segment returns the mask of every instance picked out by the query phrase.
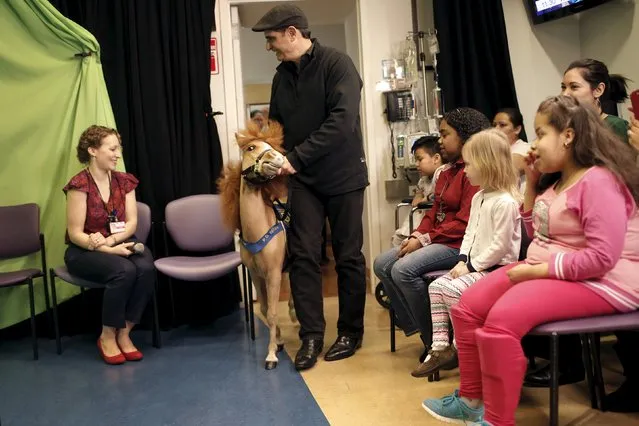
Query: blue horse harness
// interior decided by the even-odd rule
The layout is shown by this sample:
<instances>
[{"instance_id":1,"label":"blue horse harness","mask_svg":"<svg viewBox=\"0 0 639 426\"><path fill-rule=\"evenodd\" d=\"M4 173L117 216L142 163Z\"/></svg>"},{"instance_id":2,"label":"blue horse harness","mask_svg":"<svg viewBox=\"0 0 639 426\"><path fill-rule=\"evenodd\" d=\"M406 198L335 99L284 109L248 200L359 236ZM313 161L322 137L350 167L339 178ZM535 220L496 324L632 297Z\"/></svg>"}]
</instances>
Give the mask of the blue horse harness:
<instances>
[{"instance_id":1,"label":"blue horse harness","mask_svg":"<svg viewBox=\"0 0 639 426\"><path fill-rule=\"evenodd\" d=\"M273 204L273 209L277 219L277 221L257 242L247 242L240 236L240 241L246 250L248 250L251 254L255 255L262 251L266 246L275 236L281 232L286 232L290 225L290 213L285 204L276 199Z\"/></svg>"}]
</instances>

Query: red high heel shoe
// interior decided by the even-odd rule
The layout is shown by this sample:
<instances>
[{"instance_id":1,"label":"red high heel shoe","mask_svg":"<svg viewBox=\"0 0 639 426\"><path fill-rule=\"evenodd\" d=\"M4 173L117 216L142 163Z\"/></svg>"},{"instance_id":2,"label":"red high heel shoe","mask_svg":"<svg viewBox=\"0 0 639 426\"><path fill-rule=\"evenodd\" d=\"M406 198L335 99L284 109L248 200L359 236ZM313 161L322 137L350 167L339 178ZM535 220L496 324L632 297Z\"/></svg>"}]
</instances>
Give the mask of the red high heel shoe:
<instances>
[{"instance_id":1,"label":"red high heel shoe","mask_svg":"<svg viewBox=\"0 0 639 426\"><path fill-rule=\"evenodd\" d=\"M111 365L118 365L122 364L126 362L126 358L124 354L121 353L117 355L113 356L108 356L104 353L100 339L98 339L97 344L97 346L100 352L100 354L105 363Z\"/></svg>"},{"instance_id":2,"label":"red high heel shoe","mask_svg":"<svg viewBox=\"0 0 639 426\"><path fill-rule=\"evenodd\" d=\"M138 350L137 350L130 352L126 352L120 347L118 342L118 347L119 347L124 357L127 361L139 361L143 359L143 353Z\"/></svg>"},{"instance_id":3,"label":"red high heel shoe","mask_svg":"<svg viewBox=\"0 0 639 426\"><path fill-rule=\"evenodd\" d=\"M131 352L122 352L122 353L124 357L127 361L141 361L143 358L143 353L138 350Z\"/></svg>"}]
</instances>

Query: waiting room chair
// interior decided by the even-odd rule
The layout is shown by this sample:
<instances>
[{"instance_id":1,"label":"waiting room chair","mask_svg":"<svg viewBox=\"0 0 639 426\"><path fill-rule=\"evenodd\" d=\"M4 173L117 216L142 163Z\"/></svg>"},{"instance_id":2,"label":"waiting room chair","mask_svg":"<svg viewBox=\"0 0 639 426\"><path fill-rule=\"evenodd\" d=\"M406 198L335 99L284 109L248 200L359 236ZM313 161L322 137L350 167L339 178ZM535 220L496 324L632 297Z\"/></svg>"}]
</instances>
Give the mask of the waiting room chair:
<instances>
[{"instance_id":1,"label":"waiting room chair","mask_svg":"<svg viewBox=\"0 0 639 426\"><path fill-rule=\"evenodd\" d=\"M62 349L57 310L57 301L55 285L55 278L57 277L70 284L80 287L82 294L86 288L103 288L103 285L76 277L70 274L66 266L58 266L60 267L50 269L51 286L53 305L53 312L56 343L56 348L58 355L62 353ZM148 205L137 201L138 221L135 236L141 242L146 243L152 227L151 211ZM157 279L156 282L156 288L152 296L153 321L152 328L152 338L153 346L157 348L161 348L161 339L158 314L157 294Z\"/></svg>"},{"instance_id":2,"label":"waiting room chair","mask_svg":"<svg viewBox=\"0 0 639 426\"><path fill-rule=\"evenodd\" d=\"M0 272L0 288L4 288L27 285L29 293L30 317L33 352L33 359L38 361L38 349L36 333L34 284L33 279L43 277L46 312L49 313L50 306L46 270L45 240L44 235L40 233L40 225L39 206L34 203L26 204L0 207L0 260L14 259L40 252L42 269L32 268L8 272Z\"/></svg>"},{"instance_id":3,"label":"waiting room chair","mask_svg":"<svg viewBox=\"0 0 639 426\"><path fill-rule=\"evenodd\" d=\"M540 325L528 334L550 336L551 342L550 360L551 364L550 409L550 426L558 426L559 392L558 376L559 372L559 335L579 334L582 344L582 354L586 371L586 378L591 400L591 407L606 411L605 402L606 396L605 392L599 348L599 333L607 333L620 330L639 330L639 310L635 312L553 322Z\"/></svg>"},{"instance_id":4,"label":"waiting room chair","mask_svg":"<svg viewBox=\"0 0 639 426\"><path fill-rule=\"evenodd\" d=\"M218 251L227 247L233 242L234 232L224 225L221 215L221 200L219 195L211 194L202 194L182 198L171 202L166 206L165 215L165 224L166 230L179 249L193 253ZM230 274L241 265L240 253L236 251L229 251L221 254L202 256L172 256L159 259L155 261L156 269L171 279L197 282L211 280ZM253 304L252 300L252 286L246 270L243 266L243 278L245 310L245 319L249 324L250 338L255 339ZM172 282L169 286L173 316L175 317Z\"/></svg>"}]
</instances>

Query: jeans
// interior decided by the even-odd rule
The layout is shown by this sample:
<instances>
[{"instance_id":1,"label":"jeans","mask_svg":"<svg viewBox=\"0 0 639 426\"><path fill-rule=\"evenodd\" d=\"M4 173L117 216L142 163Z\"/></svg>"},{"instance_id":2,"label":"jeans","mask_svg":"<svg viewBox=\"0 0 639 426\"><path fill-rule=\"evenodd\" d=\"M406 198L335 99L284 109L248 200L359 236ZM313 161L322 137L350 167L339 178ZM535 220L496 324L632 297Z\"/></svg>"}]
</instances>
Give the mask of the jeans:
<instances>
[{"instance_id":1,"label":"jeans","mask_svg":"<svg viewBox=\"0 0 639 426\"><path fill-rule=\"evenodd\" d=\"M440 244L430 244L400 258L396 257L400 248L394 248L378 256L374 262L374 272L383 284L386 294L390 297L392 306L397 316L397 322L407 335L413 334L419 331L426 346L430 346L432 342L432 326L429 297L427 288L429 284L421 277L426 273L438 270L445 270L453 268L458 260L459 249L453 248Z\"/></svg>"}]
</instances>

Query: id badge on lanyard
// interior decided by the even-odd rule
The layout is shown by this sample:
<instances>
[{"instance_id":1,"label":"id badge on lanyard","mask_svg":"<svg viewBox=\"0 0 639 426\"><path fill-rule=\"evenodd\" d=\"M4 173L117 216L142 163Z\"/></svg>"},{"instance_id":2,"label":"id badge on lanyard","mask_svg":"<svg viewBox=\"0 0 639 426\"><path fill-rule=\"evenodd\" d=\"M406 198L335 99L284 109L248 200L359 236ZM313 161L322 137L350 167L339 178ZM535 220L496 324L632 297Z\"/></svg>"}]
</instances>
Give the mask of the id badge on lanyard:
<instances>
[{"instance_id":1,"label":"id badge on lanyard","mask_svg":"<svg viewBox=\"0 0 639 426\"><path fill-rule=\"evenodd\" d=\"M117 215L117 211L115 210L114 209L108 217L109 227L110 234L115 234L124 232L126 229L126 225L124 221L118 221Z\"/></svg>"}]
</instances>

